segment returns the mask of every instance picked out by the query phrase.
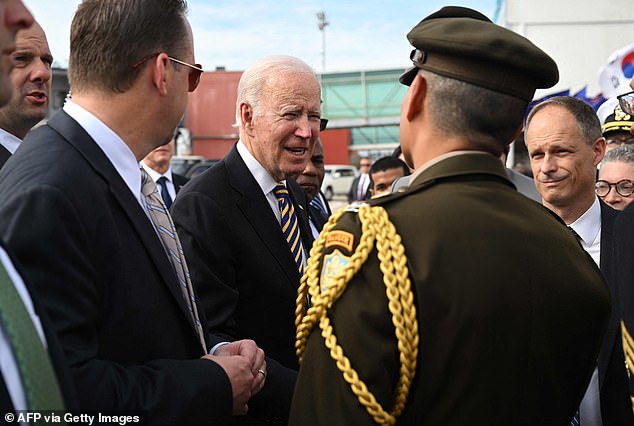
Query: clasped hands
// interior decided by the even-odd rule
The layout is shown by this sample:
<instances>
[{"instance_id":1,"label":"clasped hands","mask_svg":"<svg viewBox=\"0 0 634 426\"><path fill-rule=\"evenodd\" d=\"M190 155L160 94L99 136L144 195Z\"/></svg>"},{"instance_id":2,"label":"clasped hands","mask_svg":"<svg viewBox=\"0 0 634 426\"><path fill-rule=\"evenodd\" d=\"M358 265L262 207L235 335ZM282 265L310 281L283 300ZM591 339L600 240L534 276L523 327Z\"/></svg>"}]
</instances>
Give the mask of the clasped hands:
<instances>
[{"instance_id":1,"label":"clasped hands","mask_svg":"<svg viewBox=\"0 0 634 426\"><path fill-rule=\"evenodd\" d=\"M243 415L247 413L249 399L263 388L266 378L266 364L264 352L253 340L241 340L219 346L215 351L214 355L206 355L201 358L213 361L222 367L230 380L233 394L233 415Z\"/></svg>"}]
</instances>

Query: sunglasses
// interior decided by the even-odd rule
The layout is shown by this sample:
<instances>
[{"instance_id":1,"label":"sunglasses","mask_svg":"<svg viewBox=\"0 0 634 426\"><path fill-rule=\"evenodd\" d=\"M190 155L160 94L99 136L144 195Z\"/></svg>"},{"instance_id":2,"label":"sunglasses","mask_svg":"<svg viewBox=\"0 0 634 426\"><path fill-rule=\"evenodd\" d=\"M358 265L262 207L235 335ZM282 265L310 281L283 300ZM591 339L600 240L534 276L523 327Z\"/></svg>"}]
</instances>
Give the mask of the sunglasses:
<instances>
[{"instance_id":1,"label":"sunglasses","mask_svg":"<svg viewBox=\"0 0 634 426\"><path fill-rule=\"evenodd\" d=\"M199 84L201 76L204 71L201 64L190 64L172 57L168 56L169 60L178 64L186 66L190 68L188 78L188 91L192 92L196 89ZM133 68L136 68L154 57L158 56L162 52L158 52L151 55L147 56L143 58L139 61L132 65Z\"/></svg>"},{"instance_id":2,"label":"sunglasses","mask_svg":"<svg viewBox=\"0 0 634 426\"><path fill-rule=\"evenodd\" d=\"M623 111L624 112L630 115L634 115L634 91L617 96L620 106Z\"/></svg>"}]
</instances>

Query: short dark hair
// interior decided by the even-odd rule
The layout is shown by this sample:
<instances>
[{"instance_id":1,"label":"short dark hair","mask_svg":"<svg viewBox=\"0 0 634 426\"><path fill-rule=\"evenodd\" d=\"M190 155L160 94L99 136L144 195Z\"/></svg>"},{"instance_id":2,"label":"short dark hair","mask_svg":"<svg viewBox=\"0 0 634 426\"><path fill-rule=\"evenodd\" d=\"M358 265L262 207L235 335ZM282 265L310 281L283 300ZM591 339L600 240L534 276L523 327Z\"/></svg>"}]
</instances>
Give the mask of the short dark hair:
<instances>
[{"instance_id":1,"label":"short dark hair","mask_svg":"<svg viewBox=\"0 0 634 426\"><path fill-rule=\"evenodd\" d=\"M139 74L141 66L134 66L155 53L164 52L176 57L182 56L185 50L188 31L185 17L187 5L185 0L84 0L78 7L71 25L69 68L68 72L71 89L76 92L88 89L95 89L117 93L123 93L131 87Z\"/></svg>"},{"instance_id":2,"label":"short dark hair","mask_svg":"<svg viewBox=\"0 0 634 426\"><path fill-rule=\"evenodd\" d=\"M568 96L556 96L548 99L540 103L533 108L528 115L526 122L527 129L534 115L546 106L559 106L565 108L574 118L581 134L584 140L588 145L592 145L597 139L602 137L601 127L601 123L594 109L588 103L576 98Z\"/></svg>"},{"instance_id":3,"label":"short dark hair","mask_svg":"<svg viewBox=\"0 0 634 426\"><path fill-rule=\"evenodd\" d=\"M500 156L506 146L512 142L515 134L522 124L528 102L515 96L497 92L462 81L439 75L426 70L418 70L428 81L428 90L430 115L434 124L448 136L455 135L468 140L474 148Z\"/></svg>"},{"instance_id":4,"label":"short dark hair","mask_svg":"<svg viewBox=\"0 0 634 426\"><path fill-rule=\"evenodd\" d=\"M375 173L392 169L398 168L402 168L405 177L406 176L410 175L410 170L408 166L400 159L395 157L389 156L388 156L377 159L371 166L369 173L370 176Z\"/></svg>"}]
</instances>

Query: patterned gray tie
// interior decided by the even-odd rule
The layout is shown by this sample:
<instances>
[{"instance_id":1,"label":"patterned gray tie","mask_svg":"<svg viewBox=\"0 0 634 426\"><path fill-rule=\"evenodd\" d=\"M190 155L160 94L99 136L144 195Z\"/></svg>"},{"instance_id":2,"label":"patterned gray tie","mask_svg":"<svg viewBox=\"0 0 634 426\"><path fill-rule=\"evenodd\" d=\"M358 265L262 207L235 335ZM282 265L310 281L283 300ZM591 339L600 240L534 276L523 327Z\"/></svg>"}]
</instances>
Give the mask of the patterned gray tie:
<instances>
[{"instance_id":1,"label":"patterned gray tie","mask_svg":"<svg viewBox=\"0 0 634 426\"><path fill-rule=\"evenodd\" d=\"M195 294L191 281L190 276L181 245L171 217L166 208L154 182L145 170L141 167L142 179L142 192L145 198L146 204L150 218L158 234L172 266L177 276L182 295L191 316L203 349L203 353L207 352L203 331L196 306Z\"/></svg>"}]
</instances>

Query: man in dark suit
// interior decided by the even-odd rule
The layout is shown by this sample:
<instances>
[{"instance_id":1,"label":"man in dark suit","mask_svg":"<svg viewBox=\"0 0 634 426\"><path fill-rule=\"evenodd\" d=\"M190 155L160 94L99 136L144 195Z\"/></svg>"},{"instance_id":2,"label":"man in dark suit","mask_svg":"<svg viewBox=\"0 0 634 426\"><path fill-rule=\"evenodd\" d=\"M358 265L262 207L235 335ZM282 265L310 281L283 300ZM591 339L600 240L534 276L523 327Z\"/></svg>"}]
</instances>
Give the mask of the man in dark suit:
<instances>
[{"instance_id":1,"label":"man in dark suit","mask_svg":"<svg viewBox=\"0 0 634 426\"><path fill-rule=\"evenodd\" d=\"M250 410L255 417L265 410L263 416L268 423L284 423L288 414L297 365L294 346L295 337L294 316L298 285L312 239L308 222L305 192L290 178L304 170L319 134L320 118L320 88L314 72L301 59L285 56L271 56L259 61L243 73L239 84L236 117L241 138L226 157L213 167L188 183L180 193L171 210L195 285L206 313L210 332L225 334L232 338L252 338L266 352L268 372L267 384L261 394L262 410Z\"/></svg>"},{"instance_id":2,"label":"man in dark suit","mask_svg":"<svg viewBox=\"0 0 634 426\"><path fill-rule=\"evenodd\" d=\"M174 137L169 143L159 147L150 152L142 161L142 166L157 185L157 188L162 197L163 201L169 210L179 190L190 180L184 176L172 172L171 165L171 160L174 154L175 144Z\"/></svg>"},{"instance_id":3,"label":"man in dark suit","mask_svg":"<svg viewBox=\"0 0 634 426\"><path fill-rule=\"evenodd\" d=\"M20 144L29 130L46 116L48 109L48 102L52 74L51 67L53 60L44 32L39 23L35 22L29 28L18 31L16 38L16 51L11 55L15 66L12 70L10 76L13 87L13 95L8 104L0 108L0 168L4 164Z\"/></svg>"},{"instance_id":4,"label":"man in dark suit","mask_svg":"<svg viewBox=\"0 0 634 426\"><path fill-rule=\"evenodd\" d=\"M416 65L400 78L409 87L401 106L400 141L407 162L416 168L408 190L372 200L345 213L330 232L322 234L313 247L305 275L312 306L308 312L304 303L299 307L298 350L302 357L291 413L290 425L345 425L397 424L437 426L473 425L567 425L572 418L590 378L609 314L609 294L598 269L561 222L546 209L515 191L499 159L505 145L514 139L536 87L550 87L558 81L558 70L552 59L522 36L498 26L474 10L448 6L422 20L407 36L415 48L410 57ZM297 302L304 301L302 288Z\"/></svg>"},{"instance_id":5,"label":"man in dark suit","mask_svg":"<svg viewBox=\"0 0 634 426\"><path fill-rule=\"evenodd\" d=\"M331 214L330 206L325 196L320 189L325 175L324 162L324 152L323 145L320 139L317 139L312 155L302 173L294 177L295 181L301 186L305 193L309 203L308 207L310 227L313 237L316 239Z\"/></svg>"},{"instance_id":6,"label":"man in dark suit","mask_svg":"<svg viewBox=\"0 0 634 426\"><path fill-rule=\"evenodd\" d=\"M0 244L0 311L0 403L0 409L6 422L5 414L19 410L56 410L60 411L77 408L74 388L55 333L52 329L46 313L37 302L37 298L30 291L15 261L9 255L1 242ZM19 49L25 49L30 52L32 48L40 47L38 42L41 30L21 1L0 3L0 14L2 25L0 25L0 51L9 52L17 45ZM0 63L0 106L5 105L12 97L13 86L10 75L15 75L14 62L4 62ZM43 368L34 379L39 384L36 398L32 390L32 379L25 378L25 374L33 373L35 368ZM0 166L7 160L11 153L0 144ZM30 35L36 39L34 46L25 45L24 35ZM29 57L26 66L30 69L31 60L39 63L40 58ZM20 325L18 332L9 322L18 321ZM43 374L48 378L46 388L40 386L44 380ZM17 352L35 355L27 358L20 356ZM12 313L5 312L9 307ZM26 74L22 70L19 75ZM12 306L4 306L6 302Z\"/></svg>"},{"instance_id":7,"label":"man in dark suit","mask_svg":"<svg viewBox=\"0 0 634 426\"><path fill-rule=\"evenodd\" d=\"M580 407L579 414L581 425L619 425L634 424L625 368L620 325L621 320L620 303L612 274L613 266L613 225L618 212L607 205L595 194L596 168L605 155L606 143L601 133L601 124L593 108L584 102L572 97L554 97L534 107L527 119L525 138L536 187L542 198L543 205L556 213L577 236L582 246L599 266L609 286L613 305L612 313L593 376Z\"/></svg>"},{"instance_id":8,"label":"man in dark suit","mask_svg":"<svg viewBox=\"0 0 634 426\"><path fill-rule=\"evenodd\" d=\"M613 266L615 280L620 297L620 307L623 315L622 330L623 343L626 360L626 366L628 370L629 384L631 399L634 406L634 286L634 263L632 259L634 252L634 210L634 205L630 204L615 221L614 236L615 243L614 247L615 261ZM626 94L619 101L622 110L630 116L634 116L634 91ZM631 79L630 86L634 90L634 78ZM630 128L630 133L634 135L634 128Z\"/></svg>"},{"instance_id":9,"label":"man in dark suit","mask_svg":"<svg viewBox=\"0 0 634 426\"><path fill-rule=\"evenodd\" d=\"M148 177L144 179L138 162L151 150L169 141L186 108L187 92L195 90L202 70L194 64L193 40L183 1L130 0L123 9L118 1L86 0L79 6L72 23L69 76L74 98L45 125L33 131L0 173L0 235L22 264L24 276L44 307L60 339L77 390L80 410L136 414L148 424L228 424L232 413L245 414L249 397L262 388L266 372L263 352L251 341L226 343L207 335L204 313L197 305L173 227L169 228L169 216ZM157 212L162 214L163 222L154 222Z\"/></svg>"},{"instance_id":10,"label":"man in dark suit","mask_svg":"<svg viewBox=\"0 0 634 426\"><path fill-rule=\"evenodd\" d=\"M360 173L353 180L347 196L348 202L361 201L371 198L370 187L370 180L369 171L372 163L370 159L364 156L360 161Z\"/></svg>"}]
</instances>

